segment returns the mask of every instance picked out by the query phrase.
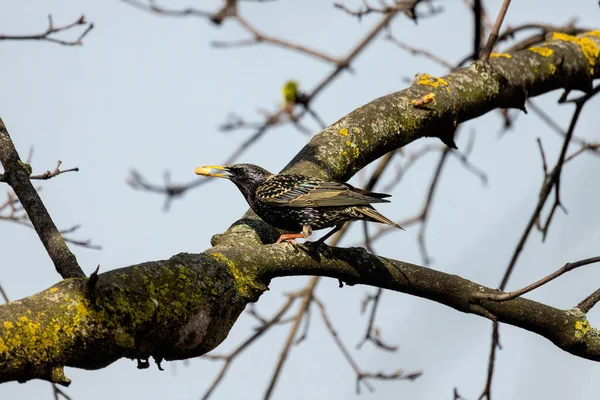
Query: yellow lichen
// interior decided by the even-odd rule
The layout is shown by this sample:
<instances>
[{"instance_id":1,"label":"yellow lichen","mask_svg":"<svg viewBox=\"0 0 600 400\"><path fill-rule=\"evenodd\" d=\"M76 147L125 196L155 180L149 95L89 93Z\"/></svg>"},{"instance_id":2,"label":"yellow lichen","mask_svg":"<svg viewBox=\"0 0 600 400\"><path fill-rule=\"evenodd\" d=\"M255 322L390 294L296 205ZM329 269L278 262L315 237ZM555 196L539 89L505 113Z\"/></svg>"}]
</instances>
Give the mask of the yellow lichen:
<instances>
[{"instance_id":1,"label":"yellow lichen","mask_svg":"<svg viewBox=\"0 0 600 400\"><path fill-rule=\"evenodd\" d=\"M347 146L353 149L352 151L354 155L355 158L358 158L360 154L360 150L356 143L348 140L346 143ZM349 154L344 151L342 151L342 155L346 155Z\"/></svg>"},{"instance_id":2,"label":"yellow lichen","mask_svg":"<svg viewBox=\"0 0 600 400\"><path fill-rule=\"evenodd\" d=\"M560 40L570 42L575 44L579 46L582 50L583 54L587 60L591 67L589 70L589 74L593 74L595 65L600 52L598 45L593 40L588 37L578 37L558 32L554 32L552 40Z\"/></svg>"},{"instance_id":3,"label":"yellow lichen","mask_svg":"<svg viewBox=\"0 0 600 400\"><path fill-rule=\"evenodd\" d=\"M590 36L599 37L600 39L600 30L594 30L596 31L592 31L584 33L583 36Z\"/></svg>"},{"instance_id":4,"label":"yellow lichen","mask_svg":"<svg viewBox=\"0 0 600 400\"><path fill-rule=\"evenodd\" d=\"M549 48L533 46L528 49L529 50L540 55L544 57L550 57L554 52L553 50Z\"/></svg>"},{"instance_id":5,"label":"yellow lichen","mask_svg":"<svg viewBox=\"0 0 600 400\"><path fill-rule=\"evenodd\" d=\"M339 133L342 135L347 137L349 134L349 132L347 128L343 128L339 130Z\"/></svg>"},{"instance_id":6,"label":"yellow lichen","mask_svg":"<svg viewBox=\"0 0 600 400\"><path fill-rule=\"evenodd\" d=\"M354 127L353 130L356 134L359 134L360 133L360 129L358 127Z\"/></svg>"},{"instance_id":7,"label":"yellow lichen","mask_svg":"<svg viewBox=\"0 0 600 400\"><path fill-rule=\"evenodd\" d=\"M591 326L587 320L579 320L575 322L575 331L576 329L575 336L577 337L581 337L585 335L591 330Z\"/></svg>"},{"instance_id":8,"label":"yellow lichen","mask_svg":"<svg viewBox=\"0 0 600 400\"><path fill-rule=\"evenodd\" d=\"M437 78L431 75L427 74L421 74L417 83L417 84L422 85L426 85L431 86L435 88L437 88L441 85L442 86L447 86L449 85L448 81L442 78ZM450 88L447 88L448 92L450 92Z\"/></svg>"},{"instance_id":9,"label":"yellow lichen","mask_svg":"<svg viewBox=\"0 0 600 400\"><path fill-rule=\"evenodd\" d=\"M256 276L249 271L243 271L238 268L235 263L221 253L212 253L211 256L220 263L226 264L234 279L236 288L239 293L245 296L252 296L252 292L265 289L256 281Z\"/></svg>"},{"instance_id":10,"label":"yellow lichen","mask_svg":"<svg viewBox=\"0 0 600 400\"><path fill-rule=\"evenodd\" d=\"M19 360L32 360L41 357L51 359L60 351L62 334L68 337L74 337L85 323L89 314L87 302L82 295L75 298L65 308L68 313L58 318L46 319L46 313L40 312L34 318L30 317L33 313L28 312L12 321L3 321L4 330L2 341L0 345L0 353L11 353L14 357L17 353Z\"/></svg>"},{"instance_id":11,"label":"yellow lichen","mask_svg":"<svg viewBox=\"0 0 600 400\"><path fill-rule=\"evenodd\" d=\"M1 337L0 340L0 354L2 354L9 351L7 350L9 350L4 341Z\"/></svg>"},{"instance_id":12,"label":"yellow lichen","mask_svg":"<svg viewBox=\"0 0 600 400\"><path fill-rule=\"evenodd\" d=\"M491 53L490 56L490 58L505 58L509 59L513 57L509 54L503 53Z\"/></svg>"},{"instance_id":13,"label":"yellow lichen","mask_svg":"<svg viewBox=\"0 0 600 400\"><path fill-rule=\"evenodd\" d=\"M557 68L554 64L550 64L549 67L551 73L554 74L556 72Z\"/></svg>"},{"instance_id":14,"label":"yellow lichen","mask_svg":"<svg viewBox=\"0 0 600 400\"><path fill-rule=\"evenodd\" d=\"M58 288L54 287L52 289L51 287L48 291L51 293L55 293L54 292L58 291Z\"/></svg>"}]
</instances>

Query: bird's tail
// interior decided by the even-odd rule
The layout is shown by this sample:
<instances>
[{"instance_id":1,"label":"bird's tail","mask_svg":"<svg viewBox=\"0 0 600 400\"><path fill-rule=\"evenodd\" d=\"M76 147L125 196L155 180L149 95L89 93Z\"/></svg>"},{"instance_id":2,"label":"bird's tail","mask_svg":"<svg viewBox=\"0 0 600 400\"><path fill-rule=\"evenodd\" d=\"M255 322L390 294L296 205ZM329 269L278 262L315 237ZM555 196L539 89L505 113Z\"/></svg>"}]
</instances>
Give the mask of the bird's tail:
<instances>
[{"instance_id":1,"label":"bird's tail","mask_svg":"<svg viewBox=\"0 0 600 400\"><path fill-rule=\"evenodd\" d=\"M362 207L355 207L355 210L361 214L377 222L383 223L391 226L396 227L402 230L405 230L401 226L392 221L381 214L375 209L369 206L364 206Z\"/></svg>"}]
</instances>

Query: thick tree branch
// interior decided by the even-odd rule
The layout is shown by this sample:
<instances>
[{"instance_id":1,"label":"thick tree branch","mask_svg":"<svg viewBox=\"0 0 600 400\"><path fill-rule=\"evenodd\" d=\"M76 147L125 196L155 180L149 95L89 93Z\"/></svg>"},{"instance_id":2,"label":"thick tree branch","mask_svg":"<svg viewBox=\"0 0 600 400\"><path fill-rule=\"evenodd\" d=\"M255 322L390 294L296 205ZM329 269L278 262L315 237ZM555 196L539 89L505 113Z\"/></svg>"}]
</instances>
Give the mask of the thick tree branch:
<instances>
[{"instance_id":1,"label":"thick tree branch","mask_svg":"<svg viewBox=\"0 0 600 400\"><path fill-rule=\"evenodd\" d=\"M30 181L31 167L21 160L4 124L0 118L0 161L5 171L4 178L14 191L20 201L45 248L53 262L58 273L64 278L86 277L78 264L75 256L69 249L60 232L55 225L33 185Z\"/></svg>"},{"instance_id":2,"label":"thick tree branch","mask_svg":"<svg viewBox=\"0 0 600 400\"><path fill-rule=\"evenodd\" d=\"M517 298L502 302L479 300L476 294L497 292L458 276L407 263L373 255L360 248L330 248L324 254L319 247L304 246L298 251L288 244L262 245L256 233L269 236L276 234L264 226L253 229L246 225L236 225L220 240L218 245L203 254L181 254L167 261L157 261L100 274L93 288L85 278L66 280L39 294L0 307L0 381L42 379L63 384L70 383L61 370L64 365L88 369L103 368L122 356L145 361L151 356L157 361L190 358L211 350L223 340L247 302L254 301L265 290L271 278L295 275L326 276L343 280L349 285L364 284L401 292L429 299L461 311L519 327L543 336L565 351L584 358L600 361L600 332L590 327L584 313L577 309L563 310L523 298Z\"/></svg>"},{"instance_id":3,"label":"thick tree branch","mask_svg":"<svg viewBox=\"0 0 600 400\"><path fill-rule=\"evenodd\" d=\"M138 367L147 367L147 360L151 355L159 365L162 360L175 360L199 356L213 349L223 340L248 301L256 300L256 296L266 288L255 282L250 277L237 274L227 267L228 262L222 255L192 255L180 254L166 261L155 261L98 275L96 282L83 278L65 280L38 294L0 306L0 382L16 380L22 382L32 379L42 379L65 385L71 383L62 370L64 366L92 369L102 368L123 357L139 360Z\"/></svg>"},{"instance_id":4,"label":"thick tree branch","mask_svg":"<svg viewBox=\"0 0 600 400\"><path fill-rule=\"evenodd\" d=\"M497 56L490 59L489 64L478 62L438 79L426 74L417 77L416 82L409 88L374 100L350 113L315 136L287 166L286 170L343 180L347 179L370 162L395 148L402 147L419 138L435 135L452 146L451 136L457 124L484 114L496 108L515 108L524 109L525 99L563 87L570 87L588 91L592 91L592 80L600 77L600 56L597 51L600 44L600 31L595 31L575 37L559 33L555 39L535 48ZM412 102L433 93L433 100L422 107L415 107Z\"/></svg>"}]
</instances>

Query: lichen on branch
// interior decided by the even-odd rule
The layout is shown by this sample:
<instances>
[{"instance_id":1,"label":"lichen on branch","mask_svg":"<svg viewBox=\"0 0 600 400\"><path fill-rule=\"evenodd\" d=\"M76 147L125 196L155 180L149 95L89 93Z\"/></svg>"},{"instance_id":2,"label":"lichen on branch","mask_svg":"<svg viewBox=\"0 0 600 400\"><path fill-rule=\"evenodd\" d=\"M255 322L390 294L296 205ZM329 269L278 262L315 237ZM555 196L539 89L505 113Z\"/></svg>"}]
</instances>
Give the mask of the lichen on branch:
<instances>
[{"instance_id":1,"label":"lichen on branch","mask_svg":"<svg viewBox=\"0 0 600 400\"><path fill-rule=\"evenodd\" d=\"M142 360L152 357L157 361L183 359L201 355L213 349L222 341L252 295L246 289L241 294L236 288L241 288L230 270L212 256L180 254L166 261L156 261L99 274L94 284L84 278L66 279L42 292L21 300L11 302L0 307L0 382L15 380L23 382L35 378L68 385L68 379L58 372L65 366L92 369L102 368L123 357Z\"/></svg>"}]
</instances>

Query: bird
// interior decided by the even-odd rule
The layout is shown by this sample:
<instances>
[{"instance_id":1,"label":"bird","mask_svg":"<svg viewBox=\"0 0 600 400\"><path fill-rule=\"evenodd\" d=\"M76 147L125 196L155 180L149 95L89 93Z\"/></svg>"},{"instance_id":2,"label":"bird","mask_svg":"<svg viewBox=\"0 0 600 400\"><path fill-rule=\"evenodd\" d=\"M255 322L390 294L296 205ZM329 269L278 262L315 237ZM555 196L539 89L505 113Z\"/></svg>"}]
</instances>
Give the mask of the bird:
<instances>
[{"instance_id":1,"label":"bird","mask_svg":"<svg viewBox=\"0 0 600 400\"><path fill-rule=\"evenodd\" d=\"M252 164L235 164L227 166L213 165L195 168L195 173L202 176L224 178L233 182L244 196L251 209L264 221L272 226L292 233L282 233L275 243L288 242L296 244L295 240L300 238L307 239L313 231L333 227L333 229L316 242L320 244L342 228L346 222L360 220L385 224L404 230L400 226L378 212L370 203L387 203L389 194L375 193L360 189L346 183L295 174L274 174L259 166ZM213 174L213 170L224 171Z\"/></svg>"}]
</instances>

